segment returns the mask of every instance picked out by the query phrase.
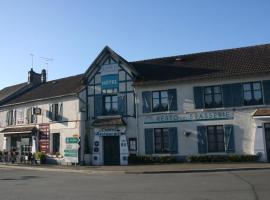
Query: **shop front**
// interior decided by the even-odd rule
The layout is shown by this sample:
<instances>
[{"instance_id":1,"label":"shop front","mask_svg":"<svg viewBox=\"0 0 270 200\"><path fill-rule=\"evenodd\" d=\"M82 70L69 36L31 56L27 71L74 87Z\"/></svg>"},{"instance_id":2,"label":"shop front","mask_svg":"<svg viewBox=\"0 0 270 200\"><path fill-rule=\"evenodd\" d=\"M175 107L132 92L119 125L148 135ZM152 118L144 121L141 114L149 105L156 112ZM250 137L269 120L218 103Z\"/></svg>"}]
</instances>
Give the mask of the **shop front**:
<instances>
[{"instance_id":1,"label":"shop front","mask_svg":"<svg viewBox=\"0 0 270 200\"><path fill-rule=\"evenodd\" d=\"M128 165L128 148L126 134L126 125L124 121L120 118L114 118L112 119L98 119L94 121L93 125L95 134L93 142L93 159L92 161L93 165Z\"/></svg>"},{"instance_id":2,"label":"shop front","mask_svg":"<svg viewBox=\"0 0 270 200\"><path fill-rule=\"evenodd\" d=\"M29 155L31 155L36 152L37 148L38 131L36 127L30 126L32 127L25 127L7 128L1 131L1 133L5 135L4 136L6 142L5 153L5 161L16 162L21 162L29 160Z\"/></svg>"}]
</instances>

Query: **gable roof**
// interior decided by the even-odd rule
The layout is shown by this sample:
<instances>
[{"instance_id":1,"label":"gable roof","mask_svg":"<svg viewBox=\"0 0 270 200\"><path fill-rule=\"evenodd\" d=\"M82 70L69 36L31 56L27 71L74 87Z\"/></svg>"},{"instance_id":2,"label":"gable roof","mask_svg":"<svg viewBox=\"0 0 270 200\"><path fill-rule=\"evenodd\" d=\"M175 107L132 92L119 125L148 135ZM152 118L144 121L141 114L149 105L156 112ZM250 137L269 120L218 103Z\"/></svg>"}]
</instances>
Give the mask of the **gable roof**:
<instances>
[{"instance_id":1,"label":"gable roof","mask_svg":"<svg viewBox=\"0 0 270 200\"><path fill-rule=\"evenodd\" d=\"M37 86L10 100L5 102L1 106L6 105L22 103L39 100L52 98L57 97L70 95L78 93L84 86L82 82L84 77L82 73L79 75L73 76L56 80L49 81L41 84Z\"/></svg>"},{"instance_id":2,"label":"gable roof","mask_svg":"<svg viewBox=\"0 0 270 200\"><path fill-rule=\"evenodd\" d=\"M133 62L130 62L138 72L139 75L136 80L137 84L148 82L155 82L173 80L188 80L208 78L220 78L241 75L270 73L270 44L260 45L247 47L215 51L198 53L168 57L145 60Z\"/></svg>"},{"instance_id":3,"label":"gable roof","mask_svg":"<svg viewBox=\"0 0 270 200\"><path fill-rule=\"evenodd\" d=\"M3 101L12 95L13 95L21 89L25 87L26 85L27 87L27 83L22 83L20 84L19 84L11 86L4 88L1 90L0 91L0 102Z\"/></svg>"},{"instance_id":4,"label":"gable roof","mask_svg":"<svg viewBox=\"0 0 270 200\"><path fill-rule=\"evenodd\" d=\"M88 77L90 76L95 69L95 67L99 65L102 60L103 59L109 55L119 63L122 63L129 68L132 74L136 76L137 74L137 70L133 67L132 63L131 63L126 60L121 56L111 49L110 47L106 46L103 49L92 63L88 68L85 73L85 76Z\"/></svg>"}]
</instances>

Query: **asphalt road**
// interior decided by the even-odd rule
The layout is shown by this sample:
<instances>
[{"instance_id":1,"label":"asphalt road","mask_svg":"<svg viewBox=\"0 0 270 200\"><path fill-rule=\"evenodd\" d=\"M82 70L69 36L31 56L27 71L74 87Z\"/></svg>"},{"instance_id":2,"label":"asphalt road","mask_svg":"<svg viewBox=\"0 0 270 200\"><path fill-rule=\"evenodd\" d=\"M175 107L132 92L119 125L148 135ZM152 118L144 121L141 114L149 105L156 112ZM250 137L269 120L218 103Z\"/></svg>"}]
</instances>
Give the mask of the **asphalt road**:
<instances>
[{"instance_id":1,"label":"asphalt road","mask_svg":"<svg viewBox=\"0 0 270 200\"><path fill-rule=\"evenodd\" d=\"M270 170L247 171L229 172L195 173L183 174L162 174L132 175L112 173L91 174L56 172L36 171L9 169L0 169L0 200L59 200L57 199L66 200L139 200L169 200L173 199L194 200L251 200L255 199L266 200L270 200Z\"/></svg>"}]
</instances>

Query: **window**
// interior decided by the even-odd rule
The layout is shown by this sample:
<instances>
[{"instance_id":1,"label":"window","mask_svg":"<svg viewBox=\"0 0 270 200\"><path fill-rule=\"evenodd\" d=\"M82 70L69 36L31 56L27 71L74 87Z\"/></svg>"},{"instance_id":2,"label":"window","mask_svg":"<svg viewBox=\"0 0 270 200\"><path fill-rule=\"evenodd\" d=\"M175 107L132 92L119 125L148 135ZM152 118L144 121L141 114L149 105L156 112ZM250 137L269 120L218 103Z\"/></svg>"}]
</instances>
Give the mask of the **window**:
<instances>
[{"instance_id":1,"label":"window","mask_svg":"<svg viewBox=\"0 0 270 200\"><path fill-rule=\"evenodd\" d=\"M154 112L168 111L168 91L154 91L156 92L152 92L153 113Z\"/></svg>"},{"instance_id":2,"label":"window","mask_svg":"<svg viewBox=\"0 0 270 200\"><path fill-rule=\"evenodd\" d=\"M7 119L7 124L8 126L13 125L15 125L16 121L16 110L11 110L7 112L6 121Z\"/></svg>"},{"instance_id":3,"label":"window","mask_svg":"<svg viewBox=\"0 0 270 200\"><path fill-rule=\"evenodd\" d=\"M132 151L137 151L137 139L135 138L129 138L129 150Z\"/></svg>"},{"instance_id":4,"label":"window","mask_svg":"<svg viewBox=\"0 0 270 200\"><path fill-rule=\"evenodd\" d=\"M104 114L106 115L113 114L117 114L118 112L118 96L116 95L110 95L108 96L104 96Z\"/></svg>"},{"instance_id":5,"label":"window","mask_svg":"<svg viewBox=\"0 0 270 200\"><path fill-rule=\"evenodd\" d=\"M169 129L167 128L157 128L159 129L154 129L155 151L155 153L170 153L169 138Z\"/></svg>"},{"instance_id":6,"label":"window","mask_svg":"<svg viewBox=\"0 0 270 200\"><path fill-rule=\"evenodd\" d=\"M33 123L37 123L37 119L35 114L34 111L35 108L33 107L29 108L27 110L27 123L29 124Z\"/></svg>"},{"instance_id":7,"label":"window","mask_svg":"<svg viewBox=\"0 0 270 200\"><path fill-rule=\"evenodd\" d=\"M63 103L58 103L60 104L54 104L50 105L49 118L50 120L55 121L62 121L63 119Z\"/></svg>"},{"instance_id":8,"label":"window","mask_svg":"<svg viewBox=\"0 0 270 200\"><path fill-rule=\"evenodd\" d=\"M208 152L223 152L225 151L224 138L224 130L222 125L218 125L220 126L207 126L207 132L208 148Z\"/></svg>"},{"instance_id":9,"label":"window","mask_svg":"<svg viewBox=\"0 0 270 200\"><path fill-rule=\"evenodd\" d=\"M177 93L176 89L168 89L170 90L154 91L146 91L142 92L142 103L143 109L142 107L143 113L146 113L154 112L173 111L177 111Z\"/></svg>"},{"instance_id":10,"label":"window","mask_svg":"<svg viewBox=\"0 0 270 200\"><path fill-rule=\"evenodd\" d=\"M221 86L207 86L209 87L204 87L204 96L205 104L205 108L213 108L222 107L222 93Z\"/></svg>"},{"instance_id":11,"label":"window","mask_svg":"<svg viewBox=\"0 0 270 200\"><path fill-rule=\"evenodd\" d=\"M261 83L259 82L254 82L250 83L245 83L243 84L244 100L244 105L256 105L263 104L262 92Z\"/></svg>"}]
</instances>

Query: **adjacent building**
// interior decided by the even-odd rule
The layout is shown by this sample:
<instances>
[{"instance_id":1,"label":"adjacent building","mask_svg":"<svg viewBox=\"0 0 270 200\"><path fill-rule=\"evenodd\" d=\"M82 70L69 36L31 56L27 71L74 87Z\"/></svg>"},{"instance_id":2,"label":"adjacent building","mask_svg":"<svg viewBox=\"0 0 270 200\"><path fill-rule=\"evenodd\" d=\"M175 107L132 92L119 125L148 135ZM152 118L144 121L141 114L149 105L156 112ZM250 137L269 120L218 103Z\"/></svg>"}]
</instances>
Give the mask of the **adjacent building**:
<instances>
[{"instance_id":1,"label":"adjacent building","mask_svg":"<svg viewBox=\"0 0 270 200\"><path fill-rule=\"evenodd\" d=\"M23 150L25 145L52 154L59 152L67 161L71 155L76 156L75 151L71 147L72 141L79 144L78 162L96 165L128 165L128 156L176 156L179 160L191 155L236 154L261 154L261 161L270 161L270 44L256 46L191 54L145 60L132 62L128 61L108 47L105 47L89 67L84 74L48 82L43 79L34 86L25 90L19 89L30 84L32 79L22 85L12 86L10 90L20 91L17 95L7 94L8 98L1 102L0 113L2 132L6 139L6 149L15 148ZM7 88L0 92L0 96L6 92Z\"/></svg>"}]
</instances>

